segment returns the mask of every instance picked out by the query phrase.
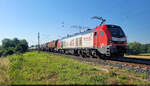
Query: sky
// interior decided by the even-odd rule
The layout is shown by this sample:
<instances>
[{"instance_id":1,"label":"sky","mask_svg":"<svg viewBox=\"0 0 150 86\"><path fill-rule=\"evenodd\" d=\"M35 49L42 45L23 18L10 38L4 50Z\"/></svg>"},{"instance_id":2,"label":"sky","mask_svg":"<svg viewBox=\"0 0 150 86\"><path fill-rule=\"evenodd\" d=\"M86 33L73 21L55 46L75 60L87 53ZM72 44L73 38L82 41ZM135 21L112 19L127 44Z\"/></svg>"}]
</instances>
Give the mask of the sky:
<instances>
[{"instance_id":1,"label":"sky","mask_svg":"<svg viewBox=\"0 0 150 86\"><path fill-rule=\"evenodd\" d=\"M75 28L71 28L71 26L75 25L79 25L85 27L89 27L92 29L101 23L97 20L94 20L90 18L94 16L98 16L102 17L106 20L105 24L113 24L121 26L127 37L129 43L130 42L137 41L141 43L150 43L150 4L150 0L0 0L0 40L1 42L4 38L8 38L12 39L16 37L20 39L25 39L28 41L29 45L34 45L38 43L37 40L37 35L39 31L40 33L40 43L43 43L58 39L67 35L68 34L73 34L79 32L79 29Z\"/></svg>"}]
</instances>

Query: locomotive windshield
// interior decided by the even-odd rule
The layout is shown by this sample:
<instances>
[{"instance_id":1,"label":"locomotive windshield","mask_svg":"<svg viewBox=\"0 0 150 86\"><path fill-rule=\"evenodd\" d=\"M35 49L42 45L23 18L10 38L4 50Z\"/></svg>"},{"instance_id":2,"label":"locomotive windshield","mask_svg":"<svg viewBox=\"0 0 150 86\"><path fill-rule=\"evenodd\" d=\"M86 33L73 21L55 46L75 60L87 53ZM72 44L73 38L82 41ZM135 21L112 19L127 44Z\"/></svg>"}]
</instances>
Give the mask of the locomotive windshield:
<instances>
[{"instance_id":1,"label":"locomotive windshield","mask_svg":"<svg viewBox=\"0 0 150 86\"><path fill-rule=\"evenodd\" d=\"M120 38L125 36L124 33L121 28L118 27L112 28L113 27L107 29L110 31L110 32L113 38L114 37Z\"/></svg>"}]
</instances>

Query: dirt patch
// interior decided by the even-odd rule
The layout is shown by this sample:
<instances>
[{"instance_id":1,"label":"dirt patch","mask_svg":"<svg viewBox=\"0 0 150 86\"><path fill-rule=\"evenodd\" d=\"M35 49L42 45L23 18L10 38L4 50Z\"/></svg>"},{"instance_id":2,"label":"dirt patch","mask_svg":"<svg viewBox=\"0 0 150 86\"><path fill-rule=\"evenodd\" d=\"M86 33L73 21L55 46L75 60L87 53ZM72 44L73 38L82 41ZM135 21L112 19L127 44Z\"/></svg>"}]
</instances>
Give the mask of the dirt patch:
<instances>
[{"instance_id":1,"label":"dirt patch","mask_svg":"<svg viewBox=\"0 0 150 86\"><path fill-rule=\"evenodd\" d=\"M150 59L150 56L140 56L132 55L128 55L130 56L126 56L124 57L131 58L137 58L146 59Z\"/></svg>"}]
</instances>

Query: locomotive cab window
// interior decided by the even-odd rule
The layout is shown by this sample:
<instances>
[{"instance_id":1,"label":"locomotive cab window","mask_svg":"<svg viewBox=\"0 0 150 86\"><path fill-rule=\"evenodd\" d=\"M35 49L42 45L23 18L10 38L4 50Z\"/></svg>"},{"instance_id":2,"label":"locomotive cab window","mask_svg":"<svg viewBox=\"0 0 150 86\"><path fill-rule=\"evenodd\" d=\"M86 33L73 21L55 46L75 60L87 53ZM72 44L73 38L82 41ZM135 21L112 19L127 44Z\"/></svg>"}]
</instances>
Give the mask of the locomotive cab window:
<instances>
[{"instance_id":1,"label":"locomotive cab window","mask_svg":"<svg viewBox=\"0 0 150 86\"><path fill-rule=\"evenodd\" d=\"M100 35L103 36L104 36L104 32L102 31L100 31Z\"/></svg>"},{"instance_id":2,"label":"locomotive cab window","mask_svg":"<svg viewBox=\"0 0 150 86\"><path fill-rule=\"evenodd\" d=\"M110 32L113 38L114 37L120 37L118 38L123 37L125 36L124 33L120 27L115 27L113 28L108 28L108 29Z\"/></svg>"},{"instance_id":3,"label":"locomotive cab window","mask_svg":"<svg viewBox=\"0 0 150 86\"><path fill-rule=\"evenodd\" d=\"M96 33L95 31L94 36L97 36L97 32Z\"/></svg>"}]
</instances>

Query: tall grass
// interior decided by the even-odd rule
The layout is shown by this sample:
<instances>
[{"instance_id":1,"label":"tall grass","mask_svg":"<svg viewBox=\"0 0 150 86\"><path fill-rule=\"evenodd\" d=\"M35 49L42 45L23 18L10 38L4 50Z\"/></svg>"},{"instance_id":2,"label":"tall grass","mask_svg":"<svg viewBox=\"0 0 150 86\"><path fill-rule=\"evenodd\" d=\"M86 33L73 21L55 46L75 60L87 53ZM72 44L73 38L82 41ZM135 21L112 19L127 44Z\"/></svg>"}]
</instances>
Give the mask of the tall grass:
<instances>
[{"instance_id":1,"label":"tall grass","mask_svg":"<svg viewBox=\"0 0 150 86\"><path fill-rule=\"evenodd\" d=\"M10 81L8 73L9 74L8 72L9 68L9 62L8 58L0 58L0 84L4 84L5 82L9 82Z\"/></svg>"},{"instance_id":2,"label":"tall grass","mask_svg":"<svg viewBox=\"0 0 150 86\"><path fill-rule=\"evenodd\" d=\"M22 54L18 55L14 55L10 56L9 60L10 62L9 72L11 81L11 83L13 83L17 81L17 82L21 81L23 76L22 77L22 72L19 70L22 70L23 66L23 63L24 59Z\"/></svg>"},{"instance_id":3,"label":"tall grass","mask_svg":"<svg viewBox=\"0 0 150 86\"><path fill-rule=\"evenodd\" d=\"M117 73L118 72L122 72L121 70L117 69L110 69L108 74L107 72L100 70L94 68L96 67L90 64L78 61L67 57L61 56L55 56L55 55L44 52L36 53L38 52L28 52L20 55L12 55L5 59L5 64L7 65L0 66L0 67L3 72L0 71L0 76L2 76L3 75L1 73L9 75L7 76L3 76L4 77L2 81L0 78L0 84L28 84L55 84L59 85L64 84L86 84L90 85L97 84L128 84L126 83L133 84L134 82L139 83L149 83L146 81L141 81L128 77L131 76L135 76L135 75L128 73L130 72L124 71L125 74ZM139 77L144 77L144 78L149 76L144 75ZM5 70L9 72L4 72ZM1 59L0 63L2 61Z\"/></svg>"}]
</instances>

